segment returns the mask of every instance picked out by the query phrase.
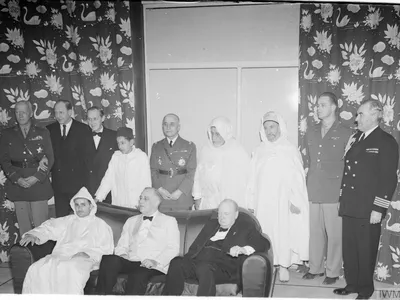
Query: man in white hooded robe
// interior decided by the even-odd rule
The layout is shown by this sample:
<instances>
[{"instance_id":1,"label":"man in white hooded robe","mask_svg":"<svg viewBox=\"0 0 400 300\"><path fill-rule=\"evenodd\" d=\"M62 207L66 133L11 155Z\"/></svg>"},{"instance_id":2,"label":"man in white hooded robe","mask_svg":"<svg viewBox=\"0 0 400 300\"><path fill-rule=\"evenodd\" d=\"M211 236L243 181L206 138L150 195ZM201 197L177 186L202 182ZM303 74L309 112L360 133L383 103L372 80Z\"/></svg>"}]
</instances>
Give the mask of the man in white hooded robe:
<instances>
[{"instance_id":1,"label":"man in white hooded robe","mask_svg":"<svg viewBox=\"0 0 400 300\"><path fill-rule=\"evenodd\" d=\"M208 144L203 147L199 157L194 180L193 192L192 194L199 209L216 209L223 200L228 198L232 199L242 207L246 207L245 197L248 178L250 174L250 158L244 148L233 136L233 128L229 119L225 117L216 117L207 128Z\"/></svg>"},{"instance_id":2,"label":"man in white hooded robe","mask_svg":"<svg viewBox=\"0 0 400 300\"><path fill-rule=\"evenodd\" d=\"M301 156L297 148L288 141L286 125L282 117L274 112L269 112L263 116L260 132L262 142L255 150L252 157L251 172L248 189L247 200L248 208L254 210L255 215L259 221L263 231L271 240L274 256L274 265L280 265L279 274L281 281L289 281L289 275L288 268L293 264L298 264L309 259L309 207L305 176Z\"/></svg>"},{"instance_id":3,"label":"man in white hooded robe","mask_svg":"<svg viewBox=\"0 0 400 300\"><path fill-rule=\"evenodd\" d=\"M70 205L74 213L67 216L48 220L41 225L25 233L19 243L24 246L30 243L41 245L49 240L53 240L57 241L52 253L32 264L28 270L23 285L23 294L83 294L86 283L90 276L90 272L99 268L99 264L103 255L112 254L114 249L113 236L112 230L106 222L95 216L97 210L97 206L87 189L84 187L70 200Z\"/></svg>"}]
</instances>

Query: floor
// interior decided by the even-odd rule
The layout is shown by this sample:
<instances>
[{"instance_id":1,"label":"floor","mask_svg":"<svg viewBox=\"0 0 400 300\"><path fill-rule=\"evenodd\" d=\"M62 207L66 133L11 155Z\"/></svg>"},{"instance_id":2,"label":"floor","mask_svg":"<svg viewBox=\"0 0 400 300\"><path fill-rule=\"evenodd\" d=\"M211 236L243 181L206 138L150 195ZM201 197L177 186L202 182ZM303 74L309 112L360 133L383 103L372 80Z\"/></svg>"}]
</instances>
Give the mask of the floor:
<instances>
[{"instance_id":1,"label":"floor","mask_svg":"<svg viewBox=\"0 0 400 300\"><path fill-rule=\"evenodd\" d=\"M305 273L299 273L294 269L290 269L290 278L289 282L285 283L279 282L279 275L276 280L273 296L275 298L319 298L342 299L355 299L358 294L351 294L347 296L339 296L333 293L334 288L340 288L345 286L345 280L341 278L333 285L327 286L322 284L324 277L315 278L312 280L303 280L302 277ZM395 286L375 281L375 290L382 289L393 289ZM370 299L377 299L375 293ZM1 292L1 286L0 289Z\"/></svg>"},{"instance_id":2,"label":"floor","mask_svg":"<svg viewBox=\"0 0 400 300\"><path fill-rule=\"evenodd\" d=\"M344 287L345 283L344 279L340 279L335 285L329 286L322 285L323 277L312 279L314 280L302 280L302 273L298 273L295 269L290 269L290 281L287 283L283 283L279 281L279 276L276 280L273 297L276 298L316 298L351 299L355 299L356 295L354 294L346 296L338 296L332 293L334 288L340 287ZM8 264L4 263L0 263L0 294L12 294L14 293L11 273ZM394 286L378 282L375 282L375 289L389 289ZM376 298L374 294L373 299Z\"/></svg>"}]
</instances>

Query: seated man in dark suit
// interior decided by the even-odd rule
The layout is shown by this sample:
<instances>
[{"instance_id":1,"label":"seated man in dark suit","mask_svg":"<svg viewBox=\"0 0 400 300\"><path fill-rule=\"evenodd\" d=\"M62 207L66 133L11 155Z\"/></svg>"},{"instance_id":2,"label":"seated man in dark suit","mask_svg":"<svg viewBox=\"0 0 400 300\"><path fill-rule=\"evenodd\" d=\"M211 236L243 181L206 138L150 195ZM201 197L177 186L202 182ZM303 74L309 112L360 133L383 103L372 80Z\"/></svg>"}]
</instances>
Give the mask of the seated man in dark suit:
<instances>
[{"instance_id":1,"label":"seated man in dark suit","mask_svg":"<svg viewBox=\"0 0 400 300\"><path fill-rule=\"evenodd\" d=\"M198 287L197 296L216 296L216 284L225 283L235 281L240 285L241 268L244 261L247 256L259 251L268 250L270 246L262 238L261 234L256 228L254 223L250 222L239 216L238 206L236 202L230 199L226 199L220 203L218 210L218 220L211 219L204 227L191 246L187 254L183 257L175 257L171 262L168 270L165 287L164 286L163 295L181 295L184 289L184 283L186 279L196 279L198 282Z\"/></svg>"}]
</instances>

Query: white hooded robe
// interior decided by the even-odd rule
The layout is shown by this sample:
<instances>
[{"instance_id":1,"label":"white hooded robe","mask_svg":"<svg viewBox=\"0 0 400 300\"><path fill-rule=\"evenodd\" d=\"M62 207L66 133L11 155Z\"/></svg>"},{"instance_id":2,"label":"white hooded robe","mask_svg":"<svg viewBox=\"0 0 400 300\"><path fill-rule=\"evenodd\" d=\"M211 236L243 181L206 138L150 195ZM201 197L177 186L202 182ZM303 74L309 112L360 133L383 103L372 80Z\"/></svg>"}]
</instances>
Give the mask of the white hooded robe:
<instances>
[{"instance_id":1,"label":"white hooded robe","mask_svg":"<svg viewBox=\"0 0 400 300\"><path fill-rule=\"evenodd\" d=\"M204 146L200 154L198 164L196 170L192 195L196 199L202 199L200 205L200 209L216 209L222 201L227 198L234 200L242 207L246 206L245 196L247 183L250 173L250 157L240 143L233 137L232 126L229 120L224 117L219 117L214 119L208 127L207 133L208 135L208 144ZM215 147L212 142L211 133L211 127L215 127L217 131L226 142L220 147Z\"/></svg>"},{"instance_id":2,"label":"white hooded robe","mask_svg":"<svg viewBox=\"0 0 400 300\"><path fill-rule=\"evenodd\" d=\"M247 202L248 208L253 209L264 233L268 235L271 240L274 256L274 265L279 265L287 268L294 264L298 264L308 259L309 255L309 206L305 175L300 154L297 148L287 140L287 130L286 125L282 117L275 113L275 117L278 121L281 133L280 137L275 142L269 142L266 136L263 125L264 119L261 125L260 134L262 142L255 150L252 157L251 170L247 196ZM290 208L291 203L300 210L299 214L291 213Z\"/></svg>"},{"instance_id":3,"label":"white hooded robe","mask_svg":"<svg viewBox=\"0 0 400 300\"><path fill-rule=\"evenodd\" d=\"M113 236L112 230L106 222L95 216L97 210L97 206L87 189L83 187L71 200L70 204L74 212L73 215L48 220L38 227L33 229L26 233L36 236L39 240L39 244L43 244L49 240L53 240L57 241L52 253L32 264L28 270L23 285L23 294L82 294L91 271L98 270L102 255L112 254L114 249ZM89 200L93 206L88 216L84 217L80 217L75 214L74 198L84 198ZM89 258L80 257L72 258L72 256L80 252L84 252L89 255Z\"/></svg>"}]
</instances>

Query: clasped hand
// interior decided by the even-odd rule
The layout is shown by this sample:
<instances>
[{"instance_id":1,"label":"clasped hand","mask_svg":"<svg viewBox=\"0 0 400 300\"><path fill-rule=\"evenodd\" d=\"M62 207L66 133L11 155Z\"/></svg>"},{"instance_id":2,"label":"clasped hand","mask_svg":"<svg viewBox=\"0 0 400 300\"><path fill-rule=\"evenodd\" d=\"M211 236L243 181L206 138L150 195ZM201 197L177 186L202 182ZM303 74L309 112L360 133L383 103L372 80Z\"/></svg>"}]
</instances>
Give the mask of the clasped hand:
<instances>
[{"instance_id":1,"label":"clasped hand","mask_svg":"<svg viewBox=\"0 0 400 300\"><path fill-rule=\"evenodd\" d=\"M156 267L157 266L157 262L154 260L150 259L146 259L142 261L140 266L143 267L150 269L152 269Z\"/></svg>"},{"instance_id":2,"label":"clasped hand","mask_svg":"<svg viewBox=\"0 0 400 300\"><path fill-rule=\"evenodd\" d=\"M164 200L175 200L175 201L179 199L179 198L182 194L182 193L179 189L173 192L174 193L169 193L167 190L162 187L161 186L158 190L161 195L162 196Z\"/></svg>"},{"instance_id":3,"label":"clasped hand","mask_svg":"<svg viewBox=\"0 0 400 300\"><path fill-rule=\"evenodd\" d=\"M230 249L229 254L233 257L237 257L242 254L246 254L247 253L245 249L243 248L245 247L235 246L234 246Z\"/></svg>"},{"instance_id":4,"label":"clasped hand","mask_svg":"<svg viewBox=\"0 0 400 300\"><path fill-rule=\"evenodd\" d=\"M19 178L17 182L18 185L24 188L29 188L38 182L38 179L34 176L30 176L26 178Z\"/></svg>"}]
</instances>

